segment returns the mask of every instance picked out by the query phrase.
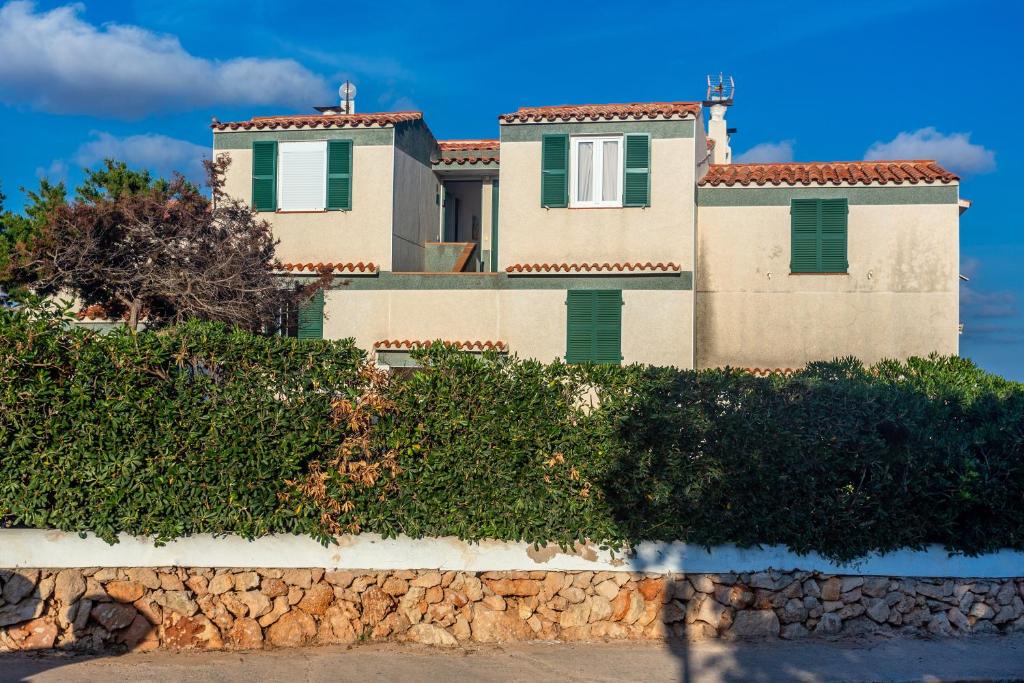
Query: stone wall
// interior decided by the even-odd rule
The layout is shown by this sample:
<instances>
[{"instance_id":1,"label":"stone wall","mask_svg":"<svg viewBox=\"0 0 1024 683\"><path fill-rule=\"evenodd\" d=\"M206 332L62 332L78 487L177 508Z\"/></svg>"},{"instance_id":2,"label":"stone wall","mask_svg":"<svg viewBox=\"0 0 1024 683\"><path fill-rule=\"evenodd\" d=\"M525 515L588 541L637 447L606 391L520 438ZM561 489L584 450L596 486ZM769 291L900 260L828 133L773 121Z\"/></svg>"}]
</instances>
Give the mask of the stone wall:
<instances>
[{"instance_id":1,"label":"stone wall","mask_svg":"<svg viewBox=\"0 0 1024 683\"><path fill-rule=\"evenodd\" d=\"M322 569L94 569L0 570L0 651L54 648L100 650L201 649L283 647L364 640L396 640L455 647L462 642L504 642L521 640L687 639L755 637L766 638L838 637L879 632L950 636L1024 629L1024 580L925 579L829 575L807 572L732 574L647 575L622 572L554 572L326 571Z\"/></svg>"}]
</instances>

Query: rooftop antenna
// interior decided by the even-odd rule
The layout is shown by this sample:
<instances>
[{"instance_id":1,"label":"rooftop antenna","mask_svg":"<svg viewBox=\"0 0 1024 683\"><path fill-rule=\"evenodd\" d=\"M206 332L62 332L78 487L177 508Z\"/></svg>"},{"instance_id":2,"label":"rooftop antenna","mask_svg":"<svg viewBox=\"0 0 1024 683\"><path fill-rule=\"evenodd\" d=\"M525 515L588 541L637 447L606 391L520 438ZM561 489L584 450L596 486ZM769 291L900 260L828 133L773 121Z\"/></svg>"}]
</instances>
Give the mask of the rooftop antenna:
<instances>
[{"instance_id":1,"label":"rooftop antenna","mask_svg":"<svg viewBox=\"0 0 1024 683\"><path fill-rule=\"evenodd\" d=\"M355 113L354 106L354 101L357 90L355 85L347 79L340 87L338 91L341 100L340 104L343 113L347 114L351 114Z\"/></svg>"},{"instance_id":2,"label":"rooftop antenna","mask_svg":"<svg viewBox=\"0 0 1024 683\"><path fill-rule=\"evenodd\" d=\"M732 76L726 77L721 73L716 78L712 75L707 75L707 91L706 95L705 106L719 105L730 106L733 104L735 86Z\"/></svg>"},{"instance_id":3,"label":"rooftop antenna","mask_svg":"<svg viewBox=\"0 0 1024 683\"><path fill-rule=\"evenodd\" d=\"M355 114L355 106L354 102L357 91L356 86L350 81L346 79L344 83L338 88L338 94L341 102L337 105L321 106L313 107L324 115Z\"/></svg>"},{"instance_id":4,"label":"rooftop antenna","mask_svg":"<svg viewBox=\"0 0 1024 683\"><path fill-rule=\"evenodd\" d=\"M703 104L709 111L709 117L707 134L710 141L709 154L712 163L719 164L727 164L732 162L731 148L729 144L731 135L736 133L736 129L727 127L726 114L728 107L732 106L734 99L735 87L733 78L719 73L717 77L707 74L707 87L706 98Z\"/></svg>"}]
</instances>

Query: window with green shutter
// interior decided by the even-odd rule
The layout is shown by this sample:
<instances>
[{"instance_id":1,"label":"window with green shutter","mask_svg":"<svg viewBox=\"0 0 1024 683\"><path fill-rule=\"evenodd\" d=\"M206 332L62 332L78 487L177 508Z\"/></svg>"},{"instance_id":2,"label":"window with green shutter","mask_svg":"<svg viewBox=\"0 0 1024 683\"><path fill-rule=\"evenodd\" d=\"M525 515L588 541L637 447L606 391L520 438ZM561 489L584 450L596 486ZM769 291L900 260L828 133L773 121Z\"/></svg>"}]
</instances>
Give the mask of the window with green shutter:
<instances>
[{"instance_id":1,"label":"window with green shutter","mask_svg":"<svg viewBox=\"0 0 1024 683\"><path fill-rule=\"evenodd\" d=\"M618 364L622 361L621 348L621 321L623 300L621 290L568 290L567 295L567 333L566 362L571 363L590 362L608 364Z\"/></svg>"},{"instance_id":2,"label":"window with green shutter","mask_svg":"<svg viewBox=\"0 0 1024 683\"><path fill-rule=\"evenodd\" d=\"M327 163L327 210L351 210L352 172L352 154L353 144L351 140L332 140L328 142Z\"/></svg>"},{"instance_id":3,"label":"window with green shutter","mask_svg":"<svg viewBox=\"0 0 1024 683\"><path fill-rule=\"evenodd\" d=\"M256 211L275 211L277 207L277 182L276 178L277 158L277 141L257 141L252 143L252 208Z\"/></svg>"},{"instance_id":4,"label":"window with green shutter","mask_svg":"<svg viewBox=\"0 0 1024 683\"><path fill-rule=\"evenodd\" d=\"M545 207L563 208L568 206L568 176L569 154L569 137L565 134L544 134L542 138L542 167L541 190L541 205Z\"/></svg>"},{"instance_id":5,"label":"window with green shutter","mask_svg":"<svg viewBox=\"0 0 1024 683\"><path fill-rule=\"evenodd\" d=\"M791 273L846 273L848 269L847 251L848 237L848 200L843 199L793 199L791 205Z\"/></svg>"},{"instance_id":6,"label":"window with green shutter","mask_svg":"<svg viewBox=\"0 0 1024 683\"><path fill-rule=\"evenodd\" d=\"M625 149L623 195L623 205L629 207L644 207L650 205L650 136L645 134L626 134L625 139Z\"/></svg>"},{"instance_id":7,"label":"window with green shutter","mask_svg":"<svg viewBox=\"0 0 1024 683\"><path fill-rule=\"evenodd\" d=\"M324 293L321 289L309 300L300 306L298 314L297 338L302 339L323 339Z\"/></svg>"}]
</instances>

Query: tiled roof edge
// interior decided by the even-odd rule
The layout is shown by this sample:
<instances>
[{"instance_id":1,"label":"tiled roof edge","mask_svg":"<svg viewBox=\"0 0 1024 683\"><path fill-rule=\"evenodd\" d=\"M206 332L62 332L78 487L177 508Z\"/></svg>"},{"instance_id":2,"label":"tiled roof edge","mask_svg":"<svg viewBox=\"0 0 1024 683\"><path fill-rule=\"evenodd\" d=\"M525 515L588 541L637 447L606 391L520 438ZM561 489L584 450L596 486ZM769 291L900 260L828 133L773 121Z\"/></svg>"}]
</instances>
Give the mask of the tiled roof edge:
<instances>
[{"instance_id":1,"label":"tiled roof edge","mask_svg":"<svg viewBox=\"0 0 1024 683\"><path fill-rule=\"evenodd\" d=\"M637 262L615 263L564 263L529 263L513 264L504 269L509 273L528 273L535 272L542 273L563 272L567 273L580 272L679 272L682 268L674 262L643 263Z\"/></svg>"},{"instance_id":2,"label":"tiled roof edge","mask_svg":"<svg viewBox=\"0 0 1024 683\"><path fill-rule=\"evenodd\" d=\"M385 112L381 113L327 115L305 115L254 117L248 121L220 122L215 119L211 124L211 128L216 131L255 130L271 130L289 128L376 127L383 127L406 121L419 120L423 118L422 112Z\"/></svg>"},{"instance_id":3,"label":"tiled roof edge","mask_svg":"<svg viewBox=\"0 0 1024 683\"><path fill-rule=\"evenodd\" d=\"M880 160L874 161L799 162L731 164L713 164L698 184L703 187L717 187L781 185L833 185L912 184L940 182L946 184L959 181L959 177L932 160Z\"/></svg>"},{"instance_id":4,"label":"tiled roof edge","mask_svg":"<svg viewBox=\"0 0 1024 683\"><path fill-rule=\"evenodd\" d=\"M379 268L376 264L371 262L326 263L319 262L317 263L308 262L306 263L285 263L280 265L283 272L298 272L321 273L343 272L360 273L375 273L379 272Z\"/></svg>"},{"instance_id":5,"label":"tiled roof edge","mask_svg":"<svg viewBox=\"0 0 1024 683\"><path fill-rule=\"evenodd\" d=\"M428 348L436 343L453 347L460 350L479 351L493 350L498 351L507 351L507 343L503 341L479 340L467 340L463 341L455 340L421 340L399 339L386 339L374 342L374 349L393 350L409 350L421 348Z\"/></svg>"}]
</instances>

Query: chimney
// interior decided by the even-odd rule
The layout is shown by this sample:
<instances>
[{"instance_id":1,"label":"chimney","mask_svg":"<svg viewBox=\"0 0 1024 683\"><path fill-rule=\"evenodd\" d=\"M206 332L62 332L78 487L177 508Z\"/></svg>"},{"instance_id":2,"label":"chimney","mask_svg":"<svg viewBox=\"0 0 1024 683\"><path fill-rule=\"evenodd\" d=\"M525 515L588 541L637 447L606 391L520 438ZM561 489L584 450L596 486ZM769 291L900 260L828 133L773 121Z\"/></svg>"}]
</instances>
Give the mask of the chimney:
<instances>
[{"instance_id":1,"label":"chimney","mask_svg":"<svg viewBox=\"0 0 1024 683\"><path fill-rule=\"evenodd\" d=\"M708 124L707 137L715 142L712 151L712 164L731 164L731 149L729 145L729 131L725 118L727 106L719 103L715 103L710 105L710 118Z\"/></svg>"},{"instance_id":2,"label":"chimney","mask_svg":"<svg viewBox=\"0 0 1024 683\"><path fill-rule=\"evenodd\" d=\"M704 105L709 109L710 115L708 123L707 137L714 142L711 162L715 164L728 164L732 162L731 148L729 144L730 136L736 130L728 128L726 121L726 111L733 104L734 84L732 77L725 77L720 73L716 80L709 75L707 79L707 95Z\"/></svg>"}]
</instances>

